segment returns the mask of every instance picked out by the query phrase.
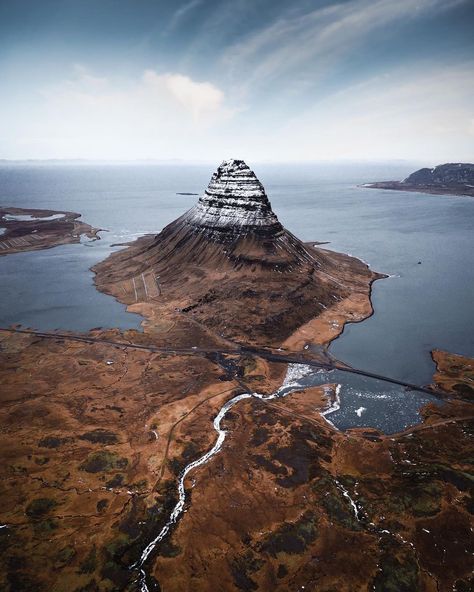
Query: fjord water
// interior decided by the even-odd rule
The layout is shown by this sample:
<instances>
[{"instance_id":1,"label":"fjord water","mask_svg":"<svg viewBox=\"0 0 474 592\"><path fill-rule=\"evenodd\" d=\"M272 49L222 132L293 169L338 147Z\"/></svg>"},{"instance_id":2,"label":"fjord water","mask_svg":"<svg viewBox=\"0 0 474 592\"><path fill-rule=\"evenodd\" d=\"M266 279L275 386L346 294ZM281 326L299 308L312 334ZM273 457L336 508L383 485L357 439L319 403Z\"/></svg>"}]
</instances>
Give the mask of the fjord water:
<instances>
[{"instance_id":1,"label":"fjord water","mask_svg":"<svg viewBox=\"0 0 474 592\"><path fill-rule=\"evenodd\" d=\"M357 187L364 182L400 179L419 167L419 163L262 165L249 164L264 185L275 212L284 226L303 240L328 241L324 248L349 253L364 260L375 270L392 276L374 283L372 296L375 314L362 323L347 325L343 335L331 345L333 355L356 367L419 384L430 382L434 367L429 352L435 348L474 356L472 296L474 292L474 267L472 263L472 231L474 224L474 200L470 198L387 191ZM113 244L127 242L144 233L156 233L194 204L197 196L175 195L179 192L200 193L207 184L216 164L205 165L0 165L0 204L4 206L78 211L86 223L109 230L101 233L101 240L40 251L0 257L0 327L17 323L45 330L58 328L83 331L93 327L139 327L140 317L126 312L123 305L95 290L90 266L104 258L114 249ZM377 425L365 412L351 411L351 425ZM375 386L355 385L357 392L378 390ZM340 398L350 400L342 388Z\"/></svg>"}]
</instances>

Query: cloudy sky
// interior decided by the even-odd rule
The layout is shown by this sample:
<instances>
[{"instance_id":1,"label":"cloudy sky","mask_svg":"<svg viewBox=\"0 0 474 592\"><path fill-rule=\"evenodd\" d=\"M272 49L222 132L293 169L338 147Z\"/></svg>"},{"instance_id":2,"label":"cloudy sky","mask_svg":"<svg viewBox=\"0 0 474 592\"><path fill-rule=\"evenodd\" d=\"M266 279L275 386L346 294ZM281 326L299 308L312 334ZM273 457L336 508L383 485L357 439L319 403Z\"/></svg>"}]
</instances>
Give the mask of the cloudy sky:
<instances>
[{"instance_id":1,"label":"cloudy sky","mask_svg":"<svg viewBox=\"0 0 474 592\"><path fill-rule=\"evenodd\" d=\"M464 0L202 0L0 0L0 158L174 159L213 160L234 156L252 160L415 159L429 162L474 161L474 1Z\"/></svg>"}]
</instances>

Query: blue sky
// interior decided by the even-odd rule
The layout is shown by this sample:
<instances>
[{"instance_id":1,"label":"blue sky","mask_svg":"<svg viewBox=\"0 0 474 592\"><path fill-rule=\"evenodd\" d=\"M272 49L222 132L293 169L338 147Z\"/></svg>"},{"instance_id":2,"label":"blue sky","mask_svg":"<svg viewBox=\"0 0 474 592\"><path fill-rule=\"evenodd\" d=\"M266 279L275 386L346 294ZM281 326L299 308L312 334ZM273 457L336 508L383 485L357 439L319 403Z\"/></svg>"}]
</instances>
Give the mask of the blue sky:
<instances>
[{"instance_id":1,"label":"blue sky","mask_svg":"<svg viewBox=\"0 0 474 592\"><path fill-rule=\"evenodd\" d=\"M433 163L474 159L474 4L473 0L345 0L340 1L222 0L40 0L0 0L0 158L180 159L215 160L232 156L254 160L415 159Z\"/></svg>"}]
</instances>

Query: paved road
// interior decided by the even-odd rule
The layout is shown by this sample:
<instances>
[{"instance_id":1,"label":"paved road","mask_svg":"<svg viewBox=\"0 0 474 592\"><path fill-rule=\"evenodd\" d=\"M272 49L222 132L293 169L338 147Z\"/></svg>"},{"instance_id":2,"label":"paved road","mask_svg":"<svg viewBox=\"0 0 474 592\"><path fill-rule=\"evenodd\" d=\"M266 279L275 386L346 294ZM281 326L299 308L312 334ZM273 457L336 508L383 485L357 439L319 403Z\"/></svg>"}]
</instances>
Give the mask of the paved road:
<instances>
[{"instance_id":1,"label":"paved road","mask_svg":"<svg viewBox=\"0 0 474 592\"><path fill-rule=\"evenodd\" d=\"M42 338L77 341L87 343L99 343L121 348L128 348L172 355L193 355L220 354L227 355L232 354L236 355L243 354L262 358L276 363L303 364L325 370L336 370L368 377L398 385L410 390L421 392L440 397L445 398L447 393L382 375L361 369L353 368L339 361L322 361L311 357L311 352L307 351L303 353L299 352L285 351L241 344L236 344L234 348L202 348L198 347L180 348L152 346L85 336L61 333L51 333L24 329L0 328L0 331L32 335Z\"/></svg>"}]
</instances>

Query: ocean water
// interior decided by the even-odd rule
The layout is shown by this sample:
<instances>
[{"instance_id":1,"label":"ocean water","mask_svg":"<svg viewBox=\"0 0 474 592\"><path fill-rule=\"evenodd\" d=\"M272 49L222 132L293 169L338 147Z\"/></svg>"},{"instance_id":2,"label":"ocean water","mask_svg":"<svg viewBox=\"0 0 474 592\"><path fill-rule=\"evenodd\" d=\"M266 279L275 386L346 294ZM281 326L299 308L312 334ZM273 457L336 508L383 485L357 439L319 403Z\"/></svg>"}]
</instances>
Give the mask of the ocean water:
<instances>
[{"instance_id":1,"label":"ocean water","mask_svg":"<svg viewBox=\"0 0 474 592\"><path fill-rule=\"evenodd\" d=\"M413 170L415 164L378 170L367 167L353 167L330 180L331 171L319 181L317 173L305 183L288 188L272 182L272 168L261 177L268 177L267 186L276 210L289 229L305 240L330 241L324 248L351 254L364 260L373 269L392 277L374 283L372 298L375 315L361 323L348 324L342 337L333 342L331 350L334 355L359 368L369 367L376 373L392 375L398 379L422 383L430 380L433 367L429 352L434 347L474 357L474 267L472 263L474 240L474 198L444 196L372 189L358 187L364 180L402 178L408 169Z\"/></svg>"},{"instance_id":2,"label":"ocean water","mask_svg":"<svg viewBox=\"0 0 474 592\"><path fill-rule=\"evenodd\" d=\"M429 352L434 347L474 357L473 323L474 267L472 263L474 198L439 196L361 188L359 184L380 180L400 179L419 167L418 163L358 164L326 164L257 165L253 168L265 187L275 212L286 227L303 240L327 241L325 248L348 253L363 259L375 270L392 276L373 285L374 316L361 323L347 325L343 335L332 343L331 350L334 356L356 367L418 384L429 384L434 368ZM90 266L106 257L117 243L129 241L145 233L156 233L194 204L197 197L175 194L179 192L199 193L206 187L215 165L5 165L0 165L0 205L30 208L69 210L81 213L85 222L103 229L100 240L35 252L0 257L0 327L18 323L44 330L57 328L84 331L93 327L139 327L140 317L126 312L123 305L95 290ZM355 413L361 404L352 413L355 424L386 428L388 420L378 422L367 411ZM381 392L379 387L345 378L347 389L359 392ZM356 398L341 388L341 399L348 410Z\"/></svg>"}]
</instances>

